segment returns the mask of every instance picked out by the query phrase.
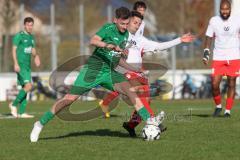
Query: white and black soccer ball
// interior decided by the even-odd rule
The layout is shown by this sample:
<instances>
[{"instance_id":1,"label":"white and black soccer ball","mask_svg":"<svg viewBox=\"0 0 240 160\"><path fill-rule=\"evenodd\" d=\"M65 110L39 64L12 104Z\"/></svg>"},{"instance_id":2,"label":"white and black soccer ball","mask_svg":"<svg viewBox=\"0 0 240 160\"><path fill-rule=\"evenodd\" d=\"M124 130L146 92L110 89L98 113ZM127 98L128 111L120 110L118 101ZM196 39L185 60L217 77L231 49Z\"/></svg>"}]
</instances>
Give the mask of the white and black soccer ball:
<instances>
[{"instance_id":1,"label":"white and black soccer ball","mask_svg":"<svg viewBox=\"0 0 240 160\"><path fill-rule=\"evenodd\" d=\"M154 125L149 125L147 124L142 130L142 136L144 140L149 141L158 140L160 137L161 131L159 127Z\"/></svg>"}]
</instances>

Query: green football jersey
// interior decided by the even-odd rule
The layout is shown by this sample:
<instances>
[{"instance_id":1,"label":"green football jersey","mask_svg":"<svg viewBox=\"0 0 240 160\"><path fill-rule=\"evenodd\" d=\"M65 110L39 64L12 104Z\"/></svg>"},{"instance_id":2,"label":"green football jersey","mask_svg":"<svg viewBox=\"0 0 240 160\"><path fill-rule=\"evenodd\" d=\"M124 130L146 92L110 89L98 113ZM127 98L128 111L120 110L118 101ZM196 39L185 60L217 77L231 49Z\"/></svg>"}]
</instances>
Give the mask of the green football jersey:
<instances>
[{"instance_id":1,"label":"green football jersey","mask_svg":"<svg viewBox=\"0 0 240 160\"><path fill-rule=\"evenodd\" d=\"M26 33L27 32L21 31L20 32L16 34L13 38L13 45L17 47L16 51L17 55L17 59L20 66L21 67L23 65L29 67L31 67L31 60L32 48L35 48L35 39L34 35Z\"/></svg>"},{"instance_id":2,"label":"green football jersey","mask_svg":"<svg viewBox=\"0 0 240 160\"><path fill-rule=\"evenodd\" d=\"M95 34L102 38L102 41L108 44L112 44L118 46L123 49L124 49L125 46L129 35L128 31L126 31L123 33L120 32L117 28L116 24L114 23L108 23L106 24ZM93 53L93 56L97 56L98 57L106 63L112 68L117 66L121 57L121 55L117 52L114 51L110 51L109 49L97 47L96 48Z\"/></svg>"}]
</instances>

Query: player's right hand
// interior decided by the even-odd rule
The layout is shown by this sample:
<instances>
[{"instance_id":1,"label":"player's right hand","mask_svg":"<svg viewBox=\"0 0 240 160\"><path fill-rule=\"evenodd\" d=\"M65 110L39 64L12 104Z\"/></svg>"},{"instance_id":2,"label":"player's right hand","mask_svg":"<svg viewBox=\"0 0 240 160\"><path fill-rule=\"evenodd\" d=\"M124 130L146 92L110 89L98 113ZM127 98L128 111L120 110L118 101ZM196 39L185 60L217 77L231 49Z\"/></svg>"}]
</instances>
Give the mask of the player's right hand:
<instances>
[{"instance_id":1,"label":"player's right hand","mask_svg":"<svg viewBox=\"0 0 240 160\"><path fill-rule=\"evenodd\" d=\"M111 44L106 44L105 48L111 50L113 50L117 47L115 45Z\"/></svg>"},{"instance_id":2,"label":"player's right hand","mask_svg":"<svg viewBox=\"0 0 240 160\"><path fill-rule=\"evenodd\" d=\"M37 54L34 59L35 64L38 68L39 67L41 63L40 58Z\"/></svg>"},{"instance_id":3,"label":"player's right hand","mask_svg":"<svg viewBox=\"0 0 240 160\"><path fill-rule=\"evenodd\" d=\"M209 61L210 57L210 51L207 47L206 49L204 49L203 55L203 59L202 59L204 64L207 65Z\"/></svg>"},{"instance_id":4,"label":"player's right hand","mask_svg":"<svg viewBox=\"0 0 240 160\"><path fill-rule=\"evenodd\" d=\"M20 68L18 64L15 64L14 67L14 71L16 72L20 72Z\"/></svg>"}]
</instances>

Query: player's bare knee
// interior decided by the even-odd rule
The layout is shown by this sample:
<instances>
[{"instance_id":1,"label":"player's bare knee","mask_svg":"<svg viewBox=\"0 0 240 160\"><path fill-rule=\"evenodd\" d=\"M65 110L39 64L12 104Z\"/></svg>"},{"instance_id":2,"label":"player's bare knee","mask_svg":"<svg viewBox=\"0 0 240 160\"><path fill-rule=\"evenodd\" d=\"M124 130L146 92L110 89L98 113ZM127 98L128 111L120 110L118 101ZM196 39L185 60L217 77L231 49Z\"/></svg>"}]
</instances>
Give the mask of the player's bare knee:
<instances>
[{"instance_id":1,"label":"player's bare knee","mask_svg":"<svg viewBox=\"0 0 240 160\"><path fill-rule=\"evenodd\" d=\"M25 83L24 89L26 92L30 91L32 88L32 84L31 83L27 83L26 85Z\"/></svg>"},{"instance_id":2,"label":"player's bare knee","mask_svg":"<svg viewBox=\"0 0 240 160\"><path fill-rule=\"evenodd\" d=\"M122 83L118 83L114 84L114 90L121 93L126 94L127 94L128 90L129 90L130 86L129 82L120 82Z\"/></svg>"},{"instance_id":3,"label":"player's bare knee","mask_svg":"<svg viewBox=\"0 0 240 160\"><path fill-rule=\"evenodd\" d=\"M235 91L236 84L234 83L229 83L228 86L229 89L234 89Z\"/></svg>"},{"instance_id":4,"label":"player's bare knee","mask_svg":"<svg viewBox=\"0 0 240 160\"><path fill-rule=\"evenodd\" d=\"M218 89L219 87L219 83L217 82L212 82L212 85L213 89Z\"/></svg>"},{"instance_id":5,"label":"player's bare knee","mask_svg":"<svg viewBox=\"0 0 240 160\"><path fill-rule=\"evenodd\" d=\"M68 101L69 102L73 103L75 101L79 98L79 95L74 95L69 94L65 95L63 99Z\"/></svg>"},{"instance_id":6,"label":"player's bare knee","mask_svg":"<svg viewBox=\"0 0 240 160\"><path fill-rule=\"evenodd\" d=\"M74 101L73 99L63 99L62 102L64 105L64 106L68 106L72 104Z\"/></svg>"},{"instance_id":7,"label":"player's bare knee","mask_svg":"<svg viewBox=\"0 0 240 160\"><path fill-rule=\"evenodd\" d=\"M66 107L71 105L79 96L75 95L70 95L68 94L66 95L61 99L56 102L52 110L54 112L52 113L57 113L62 109Z\"/></svg>"}]
</instances>

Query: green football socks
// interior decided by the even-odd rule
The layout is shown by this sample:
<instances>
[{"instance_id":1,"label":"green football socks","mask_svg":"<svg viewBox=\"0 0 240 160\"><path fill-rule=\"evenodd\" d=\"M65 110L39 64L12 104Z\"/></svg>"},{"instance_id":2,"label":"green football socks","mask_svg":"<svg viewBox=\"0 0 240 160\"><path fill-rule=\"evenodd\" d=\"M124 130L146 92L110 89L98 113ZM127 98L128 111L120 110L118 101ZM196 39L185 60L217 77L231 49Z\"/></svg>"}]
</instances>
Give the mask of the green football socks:
<instances>
[{"instance_id":1,"label":"green football socks","mask_svg":"<svg viewBox=\"0 0 240 160\"><path fill-rule=\"evenodd\" d=\"M40 119L40 123L43 125L47 124L48 122L54 118L54 114L50 111L46 112Z\"/></svg>"},{"instance_id":2,"label":"green football socks","mask_svg":"<svg viewBox=\"0 0 240 160\"><path fill-rule=\"evenodd\" d=\"M143 121L146 121L149 117L150 119L150 114L149 113L145 107L142 107L138 112L138 113L141 117Z\"/></svg>"},{"instance_id":3,"label":"green football socks","mask_svg":"<svg viewBox=\"0 0 240 160\"><path fill-rule=\"evenodd\" d=\"M24 89L21 89L18 94L15 100L14 100L12 105L16 107L19 105L17 104L19 104L23 101L27 94L27 91L26 93Z\"/></svg>"},{"instance_id":4,"label":"green football socks","mask_svg":"<svg viewBox=\"0 0 240 160\"><path fill-rule=\"evenodd\" d=\"M27 102L27 98L25 95L25 97L20 104L19 113L20 115L24 113L25 113Z\"/></svg>"}]
</instances>

